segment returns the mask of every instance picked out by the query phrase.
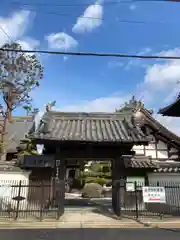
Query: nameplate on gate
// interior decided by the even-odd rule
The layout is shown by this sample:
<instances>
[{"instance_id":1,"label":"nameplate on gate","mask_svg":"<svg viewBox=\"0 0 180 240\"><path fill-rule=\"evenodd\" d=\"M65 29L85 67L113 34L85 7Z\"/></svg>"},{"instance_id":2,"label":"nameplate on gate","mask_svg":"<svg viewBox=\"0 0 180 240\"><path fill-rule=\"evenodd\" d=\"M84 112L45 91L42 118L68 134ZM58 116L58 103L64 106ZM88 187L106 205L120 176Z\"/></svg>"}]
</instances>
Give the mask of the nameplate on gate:
<instances>
[{"instance_id":1,"label":"nameplate on gate","mask_svg":"<svg viewBox=\"0 0 180 240\"><path fill-rule=\"evenodd\" d=\"M36 156L32 155L26 155L28 156L24 156L24 161L23 159L22 165L25 167L53 167L54 165L54 156L50 155L51 156L43 155Z\"/></svg>"}]
</instances>

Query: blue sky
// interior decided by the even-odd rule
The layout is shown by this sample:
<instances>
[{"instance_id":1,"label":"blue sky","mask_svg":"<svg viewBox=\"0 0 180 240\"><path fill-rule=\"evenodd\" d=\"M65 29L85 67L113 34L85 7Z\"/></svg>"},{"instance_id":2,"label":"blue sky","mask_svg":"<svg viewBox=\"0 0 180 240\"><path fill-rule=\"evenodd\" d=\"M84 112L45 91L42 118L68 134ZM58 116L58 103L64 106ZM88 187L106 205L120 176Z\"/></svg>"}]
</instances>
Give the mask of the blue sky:
<instances>
[{"instance_id":1,"label":"blue sky","mask_svg":"<svg viewBox=\"0 0 180 240\"><path fill-rule=\"evenodd\" d=\"M46 49L58 51L74 51L103 52L135 54L149 54L180 55L180 30L179 26L180 22L179 16L180 8L180 3L165 2L147 2L146 0L139 2L129 2L114 4L106 4L107 1L77 0L52 1L46 0L41 1L33 0L22 0L16 1L11 0L2 2L0 10L0 25L14 41L21 43L24 49L37 49L42 50ZM41 55L39 57L45 68L44 76L40 88L32 93L33 99L33 106L43 110L46 102L57 100L56 109L66 111L111 111L120 106L134 94L139 99L143 100L148 108L157 109L172 101L175 97L180 88L177 82L180 78L180 61L137 60L103 57L105 58L64 56L47 56ZM176 121L173 126L177 129L177 120L168 120L159 116L158 117L163 123L172 125L172 121ZM9 40L0 29L0 45ZM58 4L64 5L73 4L79 6L73 7L57 7ZM16 114L22 114L22 109L17 109ZM129 23L122 23L122 21L129 21ZM45 5L38 6L37 3ZM134 22L144 22L142 24Z\"/></svg>"}]
</instances>

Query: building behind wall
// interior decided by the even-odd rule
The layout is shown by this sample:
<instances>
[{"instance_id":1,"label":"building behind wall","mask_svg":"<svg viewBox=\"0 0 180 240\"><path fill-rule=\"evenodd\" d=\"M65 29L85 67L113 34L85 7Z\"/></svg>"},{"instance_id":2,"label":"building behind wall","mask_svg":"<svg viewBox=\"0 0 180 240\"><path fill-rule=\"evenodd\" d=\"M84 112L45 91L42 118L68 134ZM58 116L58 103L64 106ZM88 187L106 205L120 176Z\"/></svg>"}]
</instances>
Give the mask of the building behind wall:
<instances>
[{"instance_id":1,"label":"building behind wall","mask_svg":"<svg viewBox=\"0 0 180 240\"><path fill-rule=\"evenodd\" d=\"M150 157L153 163L158 164L158 168L152 172L148 173L148 180L151 182L169 182L167 181L176 182L180 182L180 137L175 134L169 130L165 127L153 117L153 112L145 108L143 103L138 101L133 97L129 102L125 104L125 106L117 111L126 113L130 112L134 112L134 116L136 121L145 134L151 136L151 140L147 146L134 146L133 149L135 152L136 156L143 156Z\"/></svg>"},{"instance_id":2,"label":"building behind wall","mask_svg":"<svg viewBox=\"0 0 180 240\"><path fill-rule=\"evenodd\" d=\"M7 179L9 182L12 175L12 182L15 177L16 181L19 176L19 180L24 179L24 173L28 173L30 181L44 180L45 181L51 181L53 165L46 167L46 163L42 166L41 164L37 164L36 160L36 156L27 156L27 162L30 157L31 162L31 166L22 166L21 164L17 164L18 162L17 155L19 150L27 144L22 143L22 140L24 140L28 134L35 126L35 118L37 113L38 115L38 110L37 110L31 114L27 116L13 117L12 118L11 122L8 122L6 132L4 143L5 143L6 156L4 161L0 161L0 174L5 178L7 172ZM72 176L76 172L77 164L75 161L68 166L67 173L67 177ZM54 152L51 152L51 149L47 149L46 159L52 162ZM0 121L3 125L3 119L0 119Z\"/></svg>"},{"instance_id":3,"label":"building behind wall","mask_svg":"<svg viewBox=\"0 0 180 240\"><path fill-rule=\"evenodd\" d=\"M135 152L135 157L136 167L137 169L139 164L139 174L137 175L137 171L129 166L129 172L131 176L127 176L127 181L133 181L137 180L139 182L143 185L147 182L147 178L151 182L180 182L180 137L175 134L165 127L158 121L153 117L153 112L150 110L145 108L144 104L133 97L130 101L125 103L124 107L116 110L118 112L124 113L125 115L132 114L134 115L134 119L146 135L150 136L151 140L147 146L144 145L134 146L133 149ZM150 162L155 164L157 168L151 168L151 164L145 168L143 166L144 157L146 157ZM93 164L90 162L86 167L88 172L88 165ZM134 172L135 176L132 176Z\"/></svg>"},{"instance_id":4,"label":"building behind wall","mask_svg":"<svg viewBox=\"0 0 180 240\"><path fill-rule=\"evenodd\" d=\"M1 160L0 163L0 167L1 171L5 172L2 174L8 173L7 177L8 177L9 180L9 177L12 171L12 179L13 177L14 172L19 172L20 176L22 171L20 168L15 166L17 161L17 155L18 151L17 148L20 144L21 140L23 140L32 126L34 119L34 115L30 115L32 116L28 116L14 117L12 118L11 122L9 122L8 121L6 130L7 134L6 133L4 138L5 152L5 160ZM3 125L3 118L1 121Z\"/></svg>"},{"instance_id":5,"label":"building behind wall","mask_svg":"<svg viewBox=\"0 0 180 240\"><path fill-rule=\"evenodd\" d=\"M162 181L162 179L167 179L175 181L179 181L180 161L180 138L166 128L153 118L152 111L147 110L142 103L138 101L133 97L124 107L115 111L122 112L127 115L131 112L134 116L135 120L139 125L146 135L150 135L152 139L148 146L134 146L133 149L136 154L136 161L140 164L143 158L142 156L146 156L148 158L153 162L159 165L158 169L151 170L148 174L148 179L152 181L154 179ZM23 140L33 126L34 124L34 115L30 116L20 117L14 117L12 122L8 123L6 140L7 144L7 152L6 161L0 163L1 169L8 170L8 168L12 168L16 160L17 148L20 144L20 140ZM47 178L49 179L52 174L52 167L46 167L44 166L42 171L42 166L35 165L27 169L34 169L30 176L33 180L39 178L39 171L41 171L42 178ZM79 163L74 161L69 164L68 173L69 171L71 175L75 173L76 168L79 167ZM54 153L50 149L46 149L45 156L46 154L46 159L52 160ZM137 176L138 180L142 179L142 176ZM139 167L140 172L144 172L143 167L141 171ZM129 171L134 171L129 169ZM142 180L143 182L146 180Z\"/></svg>"}]
</instances>

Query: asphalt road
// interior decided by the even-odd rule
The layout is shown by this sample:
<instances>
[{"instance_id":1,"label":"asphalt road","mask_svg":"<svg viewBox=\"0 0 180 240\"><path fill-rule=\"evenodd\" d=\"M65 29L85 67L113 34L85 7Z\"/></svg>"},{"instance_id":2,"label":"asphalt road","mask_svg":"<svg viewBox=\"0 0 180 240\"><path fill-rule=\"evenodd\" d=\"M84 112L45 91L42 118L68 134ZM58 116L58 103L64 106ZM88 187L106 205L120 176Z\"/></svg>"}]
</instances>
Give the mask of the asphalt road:
<instances>
[{"instance_id":1,"label":"asphalt road","mask_svg":"<svg viewBox=\"0 0 180 240\"><path fill-rule=\"evenodd\" d=\"M1 228L0 233L0 239L7 240L64 240L102 240L110 240L114 239L127 240L152 240L156 239L161 240L176 240L180 239L180 229L123 229L26 229L8 229L6 230Z\"/></svg>"}]
</instances>

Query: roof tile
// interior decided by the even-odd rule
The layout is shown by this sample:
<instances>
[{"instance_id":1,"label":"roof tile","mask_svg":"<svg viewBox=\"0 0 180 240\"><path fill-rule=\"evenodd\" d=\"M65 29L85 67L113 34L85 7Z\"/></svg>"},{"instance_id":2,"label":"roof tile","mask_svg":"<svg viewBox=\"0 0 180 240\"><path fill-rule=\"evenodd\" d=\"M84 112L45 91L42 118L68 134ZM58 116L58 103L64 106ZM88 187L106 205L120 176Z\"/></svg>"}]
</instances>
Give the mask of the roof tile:
<instances>
[{"instance_id":1,"label":"roof tile","mask_svg":"<svg viewBox=\"0 0 180 240\"><path fill-rule=\"evenodd\" d=\"M121 142L125 141L130 142L148 142L148 140L141 130L133 124L132 117L127 118L124 114L114 113L110 114L102 113L62 113L52 112L50 113L46 113L42 119L42 124L39 128L35 133L31 135L32 138L36 138L51 139L63 141L75 141L106 142Z\"/></svg>"},{"instance_id":2,"label":"roof tile","mask_svg":"<svg viewBox=\"0 0 180 240\"><path fill-rule=\"evenodd\" d=\"M125 162L125 167L127 168L131 167L129 168L158 168L158 166L156 162L152 161L150 157L145 156L141 155L133 155L135 156L128 155L124 155L122 156Z\"/></svg>"}]
</instances>

